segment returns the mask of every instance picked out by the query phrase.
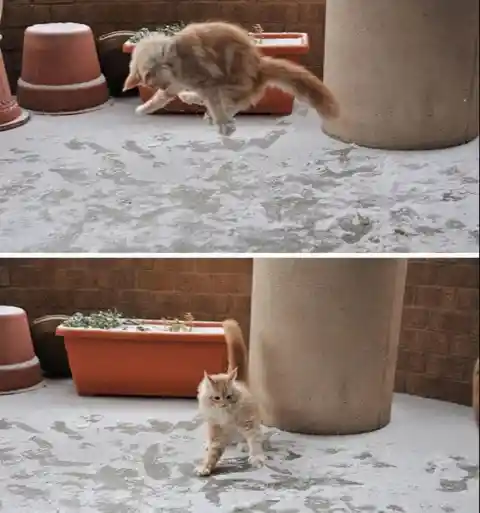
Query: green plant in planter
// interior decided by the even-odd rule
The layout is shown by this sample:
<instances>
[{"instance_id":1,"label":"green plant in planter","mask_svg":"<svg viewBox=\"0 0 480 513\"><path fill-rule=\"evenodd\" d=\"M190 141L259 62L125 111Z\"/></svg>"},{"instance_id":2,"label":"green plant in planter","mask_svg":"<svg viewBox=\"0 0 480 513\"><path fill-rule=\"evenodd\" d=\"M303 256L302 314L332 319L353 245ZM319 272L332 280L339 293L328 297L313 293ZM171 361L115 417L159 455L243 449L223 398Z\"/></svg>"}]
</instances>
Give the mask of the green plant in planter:
<instances>
[{"instance_id":1,"label":"green plant in planter","mask_svg":"<svg viewBox=\"0 0 480 513\"><path fill-rule=\"evenodd\" d=\"M163 34L169 36L171 36L178 32L186 26L182 21L177 23L169 24L162 25L153 30L146 28L142 28L135 33L132 37L127 40L127 43L134 44L138 43L142 39L152 34L157 33Z\"/></svg>"},{"instance_id":2,"label":"green plant in planter","mask_svg":"<svg viewBox=\"0 0 480 513\"><path fill-rule=\"evenodd\" d=\"M180 320L176 318L172 320L162 319L165 325L165 330L172 332L191 332L193 328L193 324L194 318L191 313L186 313L184 316L184 320Z\"/></svg>"},{"instance_id":3,"label":"green plant in planter","mask_svg":"<svg viewBox=\"0 0 480 513\"><path fill-rule=\"evenodd\" d=\"M114 309L114 310L101 311L88 314L77 312L70 317L62 324L67 327L78 328L105 329L104 330L121 328L133 324L139 324L138 322L131 319L125 319L123 314Z\"/></svg>"}]
</instances>

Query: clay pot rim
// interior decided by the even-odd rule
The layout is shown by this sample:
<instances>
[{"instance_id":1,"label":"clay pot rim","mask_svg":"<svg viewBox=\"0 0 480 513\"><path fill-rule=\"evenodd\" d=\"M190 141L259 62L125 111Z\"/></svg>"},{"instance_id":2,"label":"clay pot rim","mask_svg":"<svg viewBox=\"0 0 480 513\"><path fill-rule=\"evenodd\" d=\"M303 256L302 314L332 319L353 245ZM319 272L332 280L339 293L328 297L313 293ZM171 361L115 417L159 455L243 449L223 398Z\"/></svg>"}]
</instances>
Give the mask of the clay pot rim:
<instances>
[{"instance_id":1,"label":"clay pot rim","mask_svg":"<svg viewBox=\"0 0 480 513\"><path fill-rule=\"evenodd\" d=\"M284 38L296 39L301 38L303 43L299 45L272 45L264 44L258 45L258 48L268 50L269 54L282 55L294 55L305 54L309 52L309 38L308 33L300 32L265 32L261 33L249 33L249 35L258 39L262 39L264 40ZM134 43L125 42L122 47L123 53L131 54L136 44Z\"/></svg>"},{"instance_id":2,"label":"clay pot rim","mask_svg":"<svg viewBox=\"0 0 480 513\"><path fill-rule=\"evenodd\" d=\"M155 332L143 331L126 331L90 328L77 328L60 325L56 328L56 335L67 337L95 339L117 339L130 340L134 339L143 340L149 339L156 342L168 342L173 341L182 342L186 341L196 343L204 342L225 344L225 338L224 333L204 333L156 331ZM215 321L192 321L193 327L223 327L222 323ZM141 319L135 319L143 325L165 325L165 322L161 320Z\"/></svg>"},{"instance_id":3,"label":"clay pot rim","mask_svg":"<svg viewBox=\"0 0 480 513\"><path fill-rule=\"evenodd\" d=\"M22 316L26 315L26 311L23 308L15 306L9 305L0 305L0 317L4 315L7 316Z\"/></svg>"}]
</instances>

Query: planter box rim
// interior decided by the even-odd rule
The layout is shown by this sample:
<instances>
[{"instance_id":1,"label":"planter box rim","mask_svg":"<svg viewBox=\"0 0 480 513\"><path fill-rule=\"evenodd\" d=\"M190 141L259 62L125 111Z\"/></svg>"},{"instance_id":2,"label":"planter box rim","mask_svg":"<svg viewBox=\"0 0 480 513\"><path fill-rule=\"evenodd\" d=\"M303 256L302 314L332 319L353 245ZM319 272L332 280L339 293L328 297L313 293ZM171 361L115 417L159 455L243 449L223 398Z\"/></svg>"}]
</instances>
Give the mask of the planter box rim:
<instances>
[{"instance_id":1,"label":"planter box rim","mask_svg":"<svg viewBox=\"0 0 480 513\"><path fill-rule=\"evenodd\" d=\"M225 341L222 323L213 321L194 321L192 326L202 328L218 328L222 329L218 333L206 332L201 333L185 331L178 332L164 331L143 331L132 329L128 330L124 330L120 328L107 329L76 327L69 327L62 324L57 327L56 334L62 336L72 336L78 338L110 338L122 339L143 338L158 339L158 341L170 341L177 340L202 341L216 342L224 344ZM162 326L166 323L160 320L138 319L134 320L144 326Z\"/></svg>"},{"instance_id":2,"label":"planter box rim","mask_svg":"<svg viewBox=\"0 0 480 513\"><path fill-rule=\"evenodd\" d=\"M288 44L281 45L264 43L258 45L259 47L271 50L275 49L280 54L304 54L309 52L309 38L308 33L300 32L264 32L259 34L255 33L248 33L252 37L266 41L270 39L301 39L301 44L296 45ZM136 44L127 41L123 45L122 49L124 53L131 53Z\"/></svg>"}]
</instances>

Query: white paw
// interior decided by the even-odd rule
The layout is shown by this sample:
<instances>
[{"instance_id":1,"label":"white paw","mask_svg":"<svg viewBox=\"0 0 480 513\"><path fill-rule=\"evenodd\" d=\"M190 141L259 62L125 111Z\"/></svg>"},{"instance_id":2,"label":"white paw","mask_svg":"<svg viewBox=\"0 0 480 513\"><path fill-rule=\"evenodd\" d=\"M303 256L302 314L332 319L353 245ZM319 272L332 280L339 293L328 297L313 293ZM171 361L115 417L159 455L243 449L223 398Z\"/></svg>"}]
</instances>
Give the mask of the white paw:
<instances>
[{"instance_id":1,"label":"white paw","mask_svg":"<svg viewBox=\"0 0 480 513\"><path fill-rule=\"evenodd\" d=\"M210 467L206 466L199 466L201 467L197 467L195 471L196 475L200 477L205 477L211 475L212 471L212 470Z\"/></svg>"},{"instance_id":2,"label":"white paw","mask_svg":"<svg viewBox=\"0 0 480 513\"><path fill-rule=\"evenodd\" d=\"M254 467L256 468L260 468L264 466L266 460L264 455L263 454L259 454L257 455L251 456L248 458L248 462Z\"/></svg>"},{"instance_id":3,"label":"white paw","mask_svg":"<svg viewBox=\"0 0 480 513\"><path fill-rule=\"evenodd\" d=\"M219 124L218 126L219 134L225 136L229 136L233 134L236 130L236 125L234 121L230 121L228 122L223 124Z\"/></svg>"},{"instance_id":4,"label":"white paw","mask_svg":"<svg viewBox=\"0 0 480 513\"><path fill-rule=\"evenodd\" d=\"M143 104L139 106L135 109L135 113L138 115L141 115L149 113L148 112L148 107L145 107L145 104Z\"/></svg>"},{"instance_id":5,"label":"white paw","mask_svg":"<svg viewBox=\"0 0 480 513\"><path fill-rule=\"evenodd\" d=\"M208 111L206 111L203 117L204 120L208 122L209 125L213 125L213 120Z\"/></svg>"}]
</instances>

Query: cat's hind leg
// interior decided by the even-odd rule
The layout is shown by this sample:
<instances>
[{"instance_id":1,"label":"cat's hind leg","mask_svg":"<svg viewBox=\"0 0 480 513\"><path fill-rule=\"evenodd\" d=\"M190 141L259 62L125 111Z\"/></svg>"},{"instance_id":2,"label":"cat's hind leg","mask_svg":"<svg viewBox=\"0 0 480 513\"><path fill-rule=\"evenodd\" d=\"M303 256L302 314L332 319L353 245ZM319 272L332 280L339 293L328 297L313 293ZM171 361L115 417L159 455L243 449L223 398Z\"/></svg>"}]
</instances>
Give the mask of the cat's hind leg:
<instances>
[{"instance_id":1,"label":"cat's hind leg","mask_svg":"<svg viewBox=\"0 0 480 513\"><path fill-rule=\"evenodd\" d=\"M220 94L215 91L210 91L205 93L204 102L206 108L217 127L220 134L226 136L230 136L235 132L236 128L234 119L229 114L226 110Z\"/></svg>"},{"instance_id":2,"label":"cat's hind leg","mask_svg":"<svg viewBox=\"0 0 480 513\"><path fill-rule=\"evenodd\" d=\"M206 106L201 96L194 92L190 91L182 91L178 96L181 101L187 104L191 105L195 105ZM204 119L211 125L213 125L213 121L212 117L206 108L204 115Z\"/></svg>"},{"instance_id":3,"label":"cat's hind leg","mask_svg":"<svg viewBox=\"0 0 480 513\"><path fill-rule=\"evenodd\" d=\"M263 438L261 428L259 425L245 425L241 430L241 432L247 442L249 455L248 461L253 467L259 468L264 465L266 460L263 449Z\"/></svg>"}]
</instances>

